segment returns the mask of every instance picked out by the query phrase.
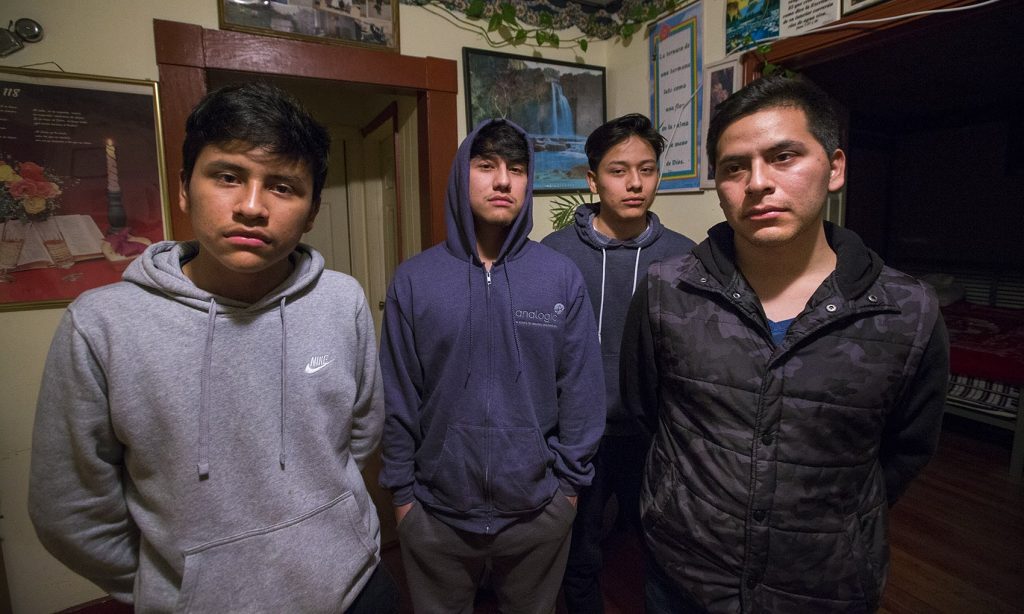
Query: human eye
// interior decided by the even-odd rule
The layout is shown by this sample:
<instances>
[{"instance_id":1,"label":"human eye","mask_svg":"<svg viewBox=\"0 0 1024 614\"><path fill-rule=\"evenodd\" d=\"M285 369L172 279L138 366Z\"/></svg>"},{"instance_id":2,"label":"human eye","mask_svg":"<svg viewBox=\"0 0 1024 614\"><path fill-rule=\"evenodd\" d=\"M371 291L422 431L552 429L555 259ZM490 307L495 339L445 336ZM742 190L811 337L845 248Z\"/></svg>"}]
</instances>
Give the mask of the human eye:
<instances>
[{"instance_id":1,"label":"human eye","mask_svg":"<svg viewBox=\"0 0 1024 614\"><path fill-rule=\"evenodd\" d=\"M656 173L657 169L655 167L651 166L646 166L642 168L641 169L641 173L645 174L646 175L650 175Z\"/></svg>"},{"instance_id":2,"label":"human eye","mask_svg":"<svg viewBox=\"0 0 1024 614\"><path fill-rule=\"evenodd\" d=\"M278 183L270 186L270 191L278 194L285 195L290 195L295 193L295 188L289 184L283 183Z\"/></svg>"},{"instance_id":3,"label":"human eye","mask_svg":"<svg viewBox=\"0 0 1024 614\"><path fill-rule=\"evenodd\" d=\"M521 175L526 173L526 168L522 165L512 165L509 169L510 172L514 174Z\"/></svg>"},{"instance_id":4,"label":"human eye","mask_svg":"<svg viewBox=\"0 0 1024 614\"><path fill-rule=\"evenodd\" d=\"M736 162L722 162L717 165L717 174L721 174L727 176L732 176L736 175L742 171L742 166Z\"/></svg>"},{"instance_id":5,"label":"human eye","mask_svg":"<svg viewBox=\"0 0 1024 614\"><path fill-rule=\"evenodd\" d=\"M225 184L236 184L240 181L237 175L233 173L225 171L219 171L214 174L214 178L220 183Z\"/></svg>"}]
</instances>

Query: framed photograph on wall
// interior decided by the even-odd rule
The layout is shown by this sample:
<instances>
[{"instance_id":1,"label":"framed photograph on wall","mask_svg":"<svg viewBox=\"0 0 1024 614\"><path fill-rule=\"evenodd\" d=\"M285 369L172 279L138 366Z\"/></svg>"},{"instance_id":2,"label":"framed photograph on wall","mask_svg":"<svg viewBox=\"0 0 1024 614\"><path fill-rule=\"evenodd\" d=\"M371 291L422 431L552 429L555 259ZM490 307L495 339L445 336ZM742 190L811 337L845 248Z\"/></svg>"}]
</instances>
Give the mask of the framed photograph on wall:
<instances>
[{"instance_id":1,"label":"framed photograph on wall","mask_svg":"<svg viewBox=\"0 0 1024 614\"><path fill-rule=\"evenodd\" d=\"M222 29L299 39L353 45L398 52L399 44L398 0L272 0L256 2L249 0L218 0L219 25Z\"/></svg>"},{"instance_id":2,"label":"framed photograph on wall","mask_svg":"<svg viewBox=\"0 0 1024 614\"><path fill-rule=\"evenodd\" d=\"M587 136L604 122L606 114L605 71L603 67L525 57L468 48L463 48L463 60L467 122L469 131L482 120L496 117L505 118L516 123L529 133L535 149L534 193L566 192L588 190L586 175L588 167L584 146Z\"/></svg>"},{"instance_id":3,"label":"framed photograph on wall","mask_svg":"<svg viewBox=\"0 0 1024 614\"><path fill-rule=\"evenodd\" d=\"M884 0L842 0L842 11L843 15L849 14L879 3L886 1Z\"/></svg>"},{"instance_id":4,"label":"framed photograph on wall","mask_svg":"<svg viewBox=\"0 0 1024 614\"><path fill-rule=\"evenodd\" d=\"M156 82L46 71L0 68L0 289L0 310L63 306L87 289L119 281L126 266L150 244L170 236Z\"/></svg>"},{"instance_id":5,"label":"framed photograph on wall","mask_svg":"<svg viewBox=\"0 0 1024 614\"><path fill-rule=\"evenodd\" d=\"M715 114L717 105L733 93L742 87L742 67L738 58L707 65L704 70L704 82L702 86L702 106L700 152L700 187L706 189L714 189L715 183L706 150L708 127Z\"/></svg>"}]
</instances>

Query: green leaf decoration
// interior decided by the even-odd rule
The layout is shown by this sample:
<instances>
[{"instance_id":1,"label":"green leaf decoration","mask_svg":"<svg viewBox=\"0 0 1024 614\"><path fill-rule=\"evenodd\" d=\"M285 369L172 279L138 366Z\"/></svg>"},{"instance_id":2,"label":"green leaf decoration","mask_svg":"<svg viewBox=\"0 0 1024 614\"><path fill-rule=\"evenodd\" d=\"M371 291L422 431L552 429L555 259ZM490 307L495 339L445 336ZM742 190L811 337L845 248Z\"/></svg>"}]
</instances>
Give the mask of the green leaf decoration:
<instances>
[{"instance_id":1,"label":"green leaf decoration","mask_svg":"<svg viewBox=\"0 0 1024 614\"><path fill-rule=\"evenodd\" d=\"M472 0L467 7L465 11L466 16L471 19L479 19L483 17L486 6L485 0Z\"/></svg>"}]
</instances>

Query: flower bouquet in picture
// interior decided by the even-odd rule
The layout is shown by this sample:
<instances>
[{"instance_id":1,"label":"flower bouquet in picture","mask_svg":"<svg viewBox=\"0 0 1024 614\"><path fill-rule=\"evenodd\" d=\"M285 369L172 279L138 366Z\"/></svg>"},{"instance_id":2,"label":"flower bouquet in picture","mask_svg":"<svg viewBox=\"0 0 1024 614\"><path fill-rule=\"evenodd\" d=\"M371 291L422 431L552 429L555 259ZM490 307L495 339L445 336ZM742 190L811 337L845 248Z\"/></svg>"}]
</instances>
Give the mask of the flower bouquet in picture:
<instances>
[{"instance_id":1,"label":"flower bouquet in picture","mask_svg":"<svg viewBox=\"0 0 1024 614\"><path fill-rule=\"evenodd\" d=\"M11 271L27 268L37 268L36 263L41 261L58 268L69 268L75 263L60 227L52 217L59 208L59 198L62 193L63 179L53 174L35 162L11 162L0 160L0 257L0 282L12 282Z\"/></svg>"}]
</instances>

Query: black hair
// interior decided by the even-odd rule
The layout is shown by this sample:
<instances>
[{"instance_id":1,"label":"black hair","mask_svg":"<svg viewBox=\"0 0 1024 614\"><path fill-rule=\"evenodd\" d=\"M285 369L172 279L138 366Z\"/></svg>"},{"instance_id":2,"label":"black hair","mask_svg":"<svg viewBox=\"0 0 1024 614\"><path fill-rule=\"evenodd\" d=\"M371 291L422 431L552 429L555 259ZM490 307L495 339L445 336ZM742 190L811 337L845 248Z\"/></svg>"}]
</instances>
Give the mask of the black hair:
<instances>
[{"instance_id":1,"label":"black hair","mask_svg":"<svg viewBox=\"0 0 1024 614\"><path fill-rule=\"evenodd\" d=\"M642 114L634 113L621 116L609 121L595 129L589 136L585 144L585 151L587 155L590 170L596 172L600 162L610 149L632 136L636 136L648 142L654 151L657 161L666 147L666 139L654 128L650 119Z\"/></svg>"},{"instance_id":2,"label":"black hair","mask_svg":"<svg viewBox=\"0 0 1024 614\"><path fill-rule=\"evenodd\" d=\"M713 170L716 162L718 141L727 127L742 118L769 108L788 107L802 110L806 117L809 131L830 156L840 147L840 126L835 103L829 95L805 78L798 76L787 76L780 74L758 79L730 96L718 106L716 112L709 125L706 148L708 159Z\"/></svg>"},{"instance_id":3,"label":"black hair","mask_svg":"<svg viewBox=\"0 0 1024 614\"><path fill-rule=\"evenodd\" d=\"M478 130L470 149L470 158L481 157L499 157L511 164L522 164L529 167L529 145L524 135L510 124L503 120L497 119Z\"/></svg>"},{"instance_id":4,"label":"black hair","mask_svg":"<svg viewBox=\"0 0 1024 614\"><path fill-rule=\"evenodd\" d=\"M191 178L197 158L204 147L208 145L248 150L261 149L286 159L304 163L310 170L313 180L312 203L318 206L327 174L330 140L328 131L312 117L295 98L277 86L258 81L224 86L206 95L193 109L186 122L186 134L183 145L183 159L182 180L187 185Z\"/></svg>"}]
</instances>

